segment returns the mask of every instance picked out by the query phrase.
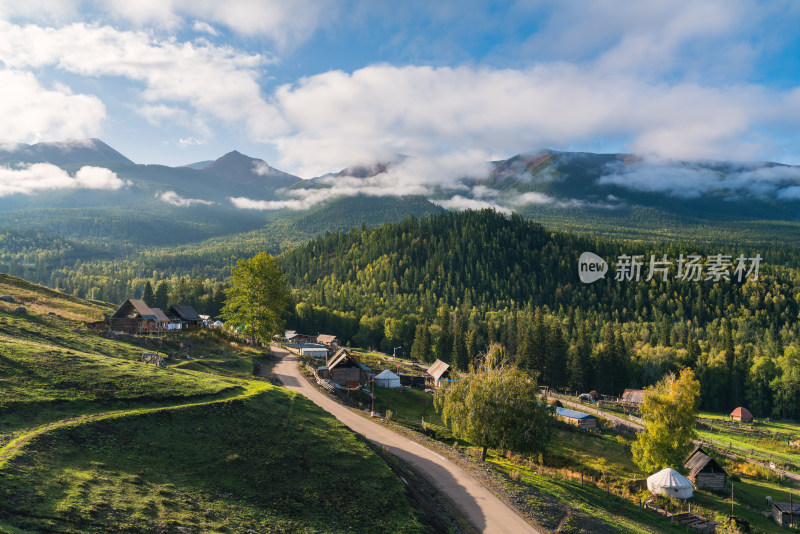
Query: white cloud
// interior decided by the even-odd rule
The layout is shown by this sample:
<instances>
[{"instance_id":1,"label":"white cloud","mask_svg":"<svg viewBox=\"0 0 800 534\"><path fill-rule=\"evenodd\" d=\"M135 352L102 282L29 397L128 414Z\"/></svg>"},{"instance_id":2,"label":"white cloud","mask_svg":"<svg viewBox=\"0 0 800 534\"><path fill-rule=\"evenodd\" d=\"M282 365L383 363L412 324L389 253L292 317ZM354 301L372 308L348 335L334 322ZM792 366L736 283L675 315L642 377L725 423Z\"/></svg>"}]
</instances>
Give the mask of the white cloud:
<instances>
[{"instance_id":1,"label":"white cloud","mask_svg":"<svg viewBox=\"0 0 800 534\"><path fill-rule=\"evenodd\" d=\"M52 139L95 136L99 134L106 119L106 108L99 99L90 95L74 94L65 86L58 84L50 88L43 87L32 73L0 68L0 135L0 139L12 141L35 142L48 138Z\"/></svg>"},{"instance_id":2,"label":"white cloud","mask_svg":"<svg viewBox=\"0 0 800 534\"><path fill-rule=\"evenodd\" d=\"M240 209L257 210L263 211L284 209L301 210L306 209L311 206L301 200L290 200L272 201L256 200L243 197L230 197L231 204Z\"/></svg>"},{"instance_id":3,"label":"white cloud","mask_svg":"<svg viewBox=\"0 0 800 534\"><path fill-rule=\"evenodd\" d=\"M176 27L185 18L189 18L219 24L239 33L252 36L261 35L268 37L281 47L299 43L309 38L318 27L325 24L336 16L338 3L332 0L295 0L288 2L277 0L227 0L223 3L216 0L149 0L134 2L123 0L108 1L97 4L114 16L141 25L156 25L166 27Z\"/></svg>"},{"instance_id":4,"label":"white cloud","mask_svg":"<svg viewBox=\"0 0 800 534\"><path fill-rule=\"evenodd\" d=\"M709 194L727 197L736 197L741 196L761 198L795 199L800 188L800 168L788 166L724 166L712 168L666 161L658 162L643 161L629 165L616 164L609 167L609 173L598 180L600 185L615 185L638 191L660 193L681 198L698 198Z\"/></svg>"},{"instance_id":5,"label":"white cloud","mask_svg":"<svg viewBox=\"0 0 800 534\"><path fill-rule=\"evenodd\" d=\"M105 168L85 166L78 170L75 176L71 176L64 170L54 165L45 163L40 163L17 168L0 167L0 197L16 194L23 194L30 195L40 191L78 189L117 190L130 184L130 181L119 179L115 173Z\"/></svg>"},{"instance_id":6,"label":"white cloud","mask_svg":"<svg viewBox=\"0 0 800 534\"><path fill-rule=\"evenodd\" d=\"M189 207L195 205L214 205L218 203L201 199L185 198L180 196L174 191L168 191L156 196L161 200L169 204L179 207Z\"/></svg>"},{"instance_id":7,"label":"white cloud","mask_svg":"<svg viewBox=\"0 0 800 534\"><path fill-rule=\"evenodd\" d=\"M209 24L205 22L201 21L195 21L192 27L194 31L199 32L207 33L213 36L217 36L218 32Z\"/></svg>"},{"instance_id":8,"label":"white cloud","mask_svg":"<svg viewBox=\"0 0 800 534\"><path fill-rule=\"evenodd\" d=\"M510 214L511 210L506 207L496 203L484 200L467 198L460 195L456 195L451 198L444 200L433 200L434 203L446 209L457 210L478 210L488 208L490 208L501 213Z\"/></svg>"},{"instance_id":9,"label":"white cloud","mask_svg":"<svg viewBox=\"0 0 800 534\"><path fill-rule=\"evenodd\" d=\"M253 140L267 140L284 130L284 123L271 105L262 98L259 82L260 68L272 60L266 56L240 52L228 46L214 46L208 43L181 43L173 39L159 40L144 32L119 31L113 28L79 23L56 29L31 25L21 26L0 21L0 59L6 66L19 69L50 67L85 76L120 76L144 83L141 97L146 104L142 111L149 120L165 119L165 113L175 103L191 106L200 115L209 115L227 123L244 124Z\"/></svg>"},{"instance_id":10,"label":"white cloud","mask_svg":"<svg viewBox=\"0 0 800 534\"><path fill-rule=\"evenodd\" d=\"M779 106L785 118L800 114L800 100L774 99L778 96L758 86L708 87L692 83L651 83L631 75L606 76L594 70L562 63L540 64L527 70L495 69L484 67L397 67L384 65L366 67L349 74L337 71L306 78L277 90L273 101L292 131L275 139L282 156L281 165L307 176L355 163L367 163L401 153L422 157L445 154L454 150L495 152L499 146L509 155L539 147L568 147L600 136L627 139L630 150L673 158L753 158L763 146L748 139L749 131L767 121L775 121Z\"/></svg>"},{"instance_id":11,"label":"white cloud","mask_svg":"<svg viewBox=\"0 0 800 534\"><path fill-rule=\"evenodd\" d=\"M279 0L227 0L223 3L216 0L130 0L29 0L22 2L11 0L0 0L0 18L30 20L47 23L69 23L91 15L93 19L103 18L140 27L152 27L170 30L175 30L192 21L193 30L217 35L210 23L226 27L234 32L250 36L262 36L272 40L278 47L294 46L308 39L319 27L328 25L337 17L340 3L335 0L294 0L290 2Z\"/></svg>"}]
</instances>

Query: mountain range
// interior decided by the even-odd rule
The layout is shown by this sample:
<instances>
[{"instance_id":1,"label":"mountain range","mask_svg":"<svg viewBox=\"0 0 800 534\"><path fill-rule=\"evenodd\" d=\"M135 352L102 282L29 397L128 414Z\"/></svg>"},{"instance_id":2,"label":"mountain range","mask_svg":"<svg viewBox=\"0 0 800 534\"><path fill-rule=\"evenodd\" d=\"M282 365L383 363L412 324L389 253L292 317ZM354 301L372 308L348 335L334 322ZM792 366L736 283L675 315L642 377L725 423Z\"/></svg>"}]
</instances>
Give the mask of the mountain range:
<instances>
[{"instance_id":1,"label":"mountain range","mask_svg":"<svg viewBox=\"0 0 800 534\"><path fill-rule=\"evenodd\" d=\"M438 180L435 175L409 181L409 164L415 160L405 156L370 166L356 166L309 180L276 169L264 161L233 151L219 158L176 167L137 164L99 139L7 146L0 150L0 231L32 231L59 238L126 249L184 244L264 229L275 223L301 225L303 237L363 224L375 225L448 209L491 207L505 213L515 212L554 228L632 239L675 239L706 241L734 241L738 243L800 242L800 167L771 163L651 161L628 154L599 154L538 150L478 167L472 176Z\"/></svg>"}]
</instances>

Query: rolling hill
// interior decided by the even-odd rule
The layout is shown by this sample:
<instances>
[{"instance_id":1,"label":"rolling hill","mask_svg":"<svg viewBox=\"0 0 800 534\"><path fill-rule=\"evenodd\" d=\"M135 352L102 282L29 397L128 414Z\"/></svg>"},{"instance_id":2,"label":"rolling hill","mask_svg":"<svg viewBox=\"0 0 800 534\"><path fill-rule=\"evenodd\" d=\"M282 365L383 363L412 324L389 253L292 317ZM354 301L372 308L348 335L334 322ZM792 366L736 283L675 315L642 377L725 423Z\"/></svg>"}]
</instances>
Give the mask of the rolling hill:
<instances>
[{"instance_id":1,"label":"rolling hill","mask_svg":"<svg viewBox=\"0 0 800 534\"><path fill-rule=\"evenodd\" d=\"M237 369L253 369L253 360L264 356L208 334L185 334L180 339L147 341L150 347L93 335L81 325L111 311L104 305L75 298L5 275L0 275L0 293L16 302L0 301L0 478L0 532L225 532L430 532L425 520L399 478L372 448L308 400ZM156 348L173 357L165 369L137 362L140 352ZM176 363L180 347L204 364L202 372ZM27 314L13 311L23 305Z\"/></svg>"}]
</instances>

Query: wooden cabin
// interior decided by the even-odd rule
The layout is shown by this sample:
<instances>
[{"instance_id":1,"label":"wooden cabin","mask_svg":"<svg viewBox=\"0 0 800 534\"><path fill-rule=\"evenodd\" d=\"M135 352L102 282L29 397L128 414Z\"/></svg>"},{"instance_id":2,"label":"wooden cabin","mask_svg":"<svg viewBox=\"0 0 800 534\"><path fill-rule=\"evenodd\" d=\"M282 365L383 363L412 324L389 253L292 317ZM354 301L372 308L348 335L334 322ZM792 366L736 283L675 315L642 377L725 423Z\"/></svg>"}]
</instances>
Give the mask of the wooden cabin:
<instances>
[{"instance_id":1,"label":"wooden cabin","mask_svg":"<svg viewBox=\"0 0 800 534\"><path fill-rule=\"evenodd\" d=\"M144 334L161 331L159 324L159 317L142 299L126 299L109 319L109 325L111 330L133 334Z\"/></svg>"},{"instance_id":2,"label":"wooden cabin","mask_svg":"<svg viewBox=\"0 0 800 534\"><path fill-rule=\"evenodd\" d=\"M800 524L800 504L792 504L785 502L780 502L772 501L772 515L777 524L783 527L795 526Z\"/></svg>"},{"instance_id":3,"label":"wooden cabin","mask_svg":"<svg viewBox=\"0 0 800 534\"><path fill-rule=\"evenodd\" d=\"M342 387L352 388L363 387L369 385L370 375L370 369L356 360L345 347L341 347L330 360L326 369L320 368L320 378L327 378Z\"/></svg>"},{"instance_id":4,"label":"wooden cabin","mask_svg":"<svg viewBox=\"0 0 800 534\"><path fill-rule=\"evenodd\" d=\"M590 414L562 407L554 407L554 412L557 418L569 424L576 426L581 429L595 430L599 428L599 418Z\"/></svg>"},{"instance_id":5,"label":"wooden cabin","mask_svg":"<svg viewBox=\"0 0 800 534\"><path fill-rule=\"evenodd\" d=\"M322 334L317 336L316 343L324 345L328 347L334 347L338 346L339 342L338 338L334 335L326 335Z\"/></svg>"},{"instance_id":6,"label":"wooden cabin","mask_svg":"<svg viewBox=\"0 0 800 534\"><path fill-rule=\"evenodd\" d=\"M442 381L449 382L450 378L450 365L438 359L428 368L428 376L426 379L426 385L429 387L439 387Z\"/></svg>"},{"instance_id":7,"label":"wooden cabin","mask_svg":"<svg viewBox=\"0 0 800 534\"><path fill-rule=\"evenodd\" d=\"M634 389L628 389L626 388L622 394L621 403L627 408L639 409L644 399L644 390Z\"/></svg>"},{"instance_id":8,"label":"wooden cabin","mask_svg":"<svg viewBox=\"0 0 800 534\"><path fill-rule=\"evenodd\" d=\"M200 329L203 324L203 320L192 306L186 305L174 305L169 308L167 314L171 320L179 322L182 330Z\"/></svg>"},{"instance_id":9,"label":"wooden cabin","mask_svg":"<svg viewBox=\"0 0 800 534\"><path fill-rule=\"evenodd\" d=\"M688 478L694 483L696 488L706 488L721 491L725 490L727 483L727 474L723 468L698 445L684 463L684 467L688 470Z\"/></svg>"}]
</instances>

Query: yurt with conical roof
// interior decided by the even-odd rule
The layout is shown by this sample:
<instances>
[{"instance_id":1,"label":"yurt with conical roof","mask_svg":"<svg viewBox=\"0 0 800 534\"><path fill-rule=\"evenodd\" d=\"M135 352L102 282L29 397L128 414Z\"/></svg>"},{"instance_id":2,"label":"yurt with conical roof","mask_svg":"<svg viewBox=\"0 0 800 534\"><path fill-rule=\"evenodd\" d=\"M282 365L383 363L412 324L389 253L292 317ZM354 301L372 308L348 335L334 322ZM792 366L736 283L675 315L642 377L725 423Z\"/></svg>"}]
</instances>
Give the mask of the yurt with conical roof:
<instances>
[{"instance_id":1,"label":"yurt with conical roof","mask_svg":"<svg viewBox=\"0 0 800 534\"><path fill-rule=\"evenodd\" d=\"M391 371L386 369L374 377L376 387L392 389L401 388L401 380L399 376Z\"/></svg>"},{"instance_id":2,"label":"yurt with conical roof","mask_svg":"<svg viewBox=\"0 0 800 534\"><path fill-rule=\"evenodd\" d=\"M647 478L647 484L648 490L655 494L681 499L691 498L693 495L693 485L691 481L672 468L667 468L654 474Z\"/></svg>"}]
</instances>

